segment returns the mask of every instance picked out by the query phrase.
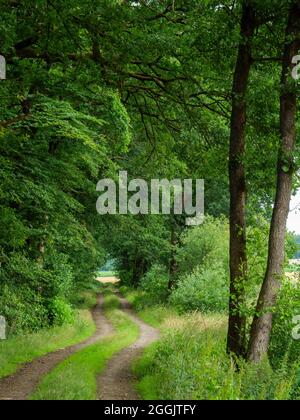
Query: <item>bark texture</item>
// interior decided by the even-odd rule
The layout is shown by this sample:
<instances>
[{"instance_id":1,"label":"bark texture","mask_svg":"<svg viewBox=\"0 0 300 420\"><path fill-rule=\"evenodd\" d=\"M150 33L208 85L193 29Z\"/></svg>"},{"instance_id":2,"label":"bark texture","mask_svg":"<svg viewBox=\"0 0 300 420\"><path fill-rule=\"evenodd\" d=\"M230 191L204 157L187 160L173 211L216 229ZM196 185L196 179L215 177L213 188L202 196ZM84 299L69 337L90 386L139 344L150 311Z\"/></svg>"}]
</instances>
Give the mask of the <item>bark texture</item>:
<instances>
[{"instance_id":1,"label":"bark texture","mask_svg":"<svg viewBox=\"0 0 300 420\"><path fill-rule=\"evenodd\" d=\"M235 71L232 92L232 107L229 164L230 192L230 289L229 316L229 324L227 346L228 352L241 356L245 356L245 329L246 319L241 312L241 307L244 301L244 281L246 280L247 272L246 233L246 186L244 160L246 136L245 132L246 126L246 95L250 71L252 62L250 45L256 25L255 18L255 12L250 2L245 1L243 5L243 11L241 23L241 37Z\"/></svg>"}]
</instances>

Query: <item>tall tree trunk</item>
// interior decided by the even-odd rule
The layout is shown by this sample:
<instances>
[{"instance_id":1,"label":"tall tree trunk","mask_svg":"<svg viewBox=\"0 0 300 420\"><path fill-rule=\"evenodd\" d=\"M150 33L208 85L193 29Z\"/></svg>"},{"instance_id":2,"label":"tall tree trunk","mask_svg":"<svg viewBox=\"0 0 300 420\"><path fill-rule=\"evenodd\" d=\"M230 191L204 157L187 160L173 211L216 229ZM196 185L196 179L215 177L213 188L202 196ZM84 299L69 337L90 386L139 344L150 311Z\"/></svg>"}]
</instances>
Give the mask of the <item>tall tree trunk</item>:
<instances>
[{"instance_id":1,"label":"tall tree trunk","mask_svg":"<svg viewBox=\"0 0 300 420\"><path fill-rule=\"evenodd\" d=\"M243 13L241 23L241 37L234 77L232 92L232 107L229 164L230 192L230 289L229 316L229 324L227 346L228 352L241 356L245 356L245 330L246 318L241 312L241 307L244 302L244 283L247 273L246 230L246 187L244 163L245 146L246 110L246 95L251 65L251 52L250 43L253 36L256 24L255 19L255 12L250 1L244 1L243 6Z\"/></svg>"},{"instance_id":2,"label":"tall tree trunk","mask_svg":"<svg viewBox=\"0 0 300 420\"><path fill-rule=\"evenodd\" d=\"M278 292L280 288L283 275L285 255L285 245L286 227L292 191L292 183L294 170L293 159L293 154L296 138L296 126L297 100L295 90L295 84L292 80L291 76L292 72L292 60L293 56L297 55L300 47L300 0L293 2L290 9L286 33L286 42L284 51L282 75L281 83L282 87L282 92L280 100L280 111L281 145L279 155L277 173L277 190L270 232L269 245L268 263L265 277L258 301L256 312L253 322L252 327L248 352L248 358L250 361L259 362L266 356L269 345L273 319L273 309L277 299Z\"/></svg>"}]
</instances>

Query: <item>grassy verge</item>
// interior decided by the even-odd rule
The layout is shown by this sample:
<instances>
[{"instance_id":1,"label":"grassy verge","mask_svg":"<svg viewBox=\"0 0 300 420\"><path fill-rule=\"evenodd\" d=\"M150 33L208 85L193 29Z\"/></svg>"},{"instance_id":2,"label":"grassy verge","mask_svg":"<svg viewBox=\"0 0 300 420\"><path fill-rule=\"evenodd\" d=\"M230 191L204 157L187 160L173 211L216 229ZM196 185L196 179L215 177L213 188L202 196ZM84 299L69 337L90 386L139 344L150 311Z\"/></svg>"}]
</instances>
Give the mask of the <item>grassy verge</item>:
<instances>
[{"instance_id":1,"label":"grassy verge","mask_svg":"<svg viewBox=\"0 0 300 420\"><path fill-rule=\"evenodd\" d=\"M134 364L134 371L139 379L138 390L143 399L170 400L274 400L296 399L297 370L283 368L276 371L272 370L268 362L257 365L241 363L238 373L233 362L226 353L226 317L219 315L208 316L196 313L188 316L171 316L164 321L162 325L163 332L161 340L146 350L141 359Z\"/></svg>"},{"instance_id":2,"label":"grassy verge","mask_svg":"<svg viewBox=\"0 0 300 420\"><path fill-rule=\"evenodd\" d=\"M11 375L24 363L29 362L50 352L73 345L86 339L95 332L95 326L90 313L88 310L79 310L73 324L60 327L54 327L50 329L44 330L37 333L14 337L4 341L0 342L0 378ZM95 300L91 299L92 303Z\"/></svg>"},{"instance_id":3,"label":"grassy verge","mask_svg":"<svg viewBox=\"0 0 300 420\"><path fill-rule=\"evenodd\" d=\"M115 328L115 334L110 337L104 339L100 342L85 349L73 355L62 363L47 376L43 380L34 394L30 399L39 400L95 400L97 393L96 377L102 372L105 367L107 361L117 352L133 343L138 337L139 333L139 329L123 312L118 309L119 303L118 299L110 294L106 290L105 297L105 313L107 317L112 323Z\"/></svg>"},{"instance_id":4,"label":"grassy verge","mask_svg":"<svg viewBox=\"0 0 300 420\"><path fill-rule=\"evenodd\" d=\"M141 358L134 363L133 370L139 380L137 387L139 393L144 400L261 400L275 400L296 399L300 398L299 376L300 372L298 367L288 368L284 366L276 371L272 369L267 361L257 366L240 362L240 371L238 373L233 362L226 353L227 319L225 315L217 314L210 315L197 312L187 315L179 315L171 306L160 306L148 307L144 305L148 298L142 292L121 288L122 292L133 305L142 319L161 330L161 339L146 350Z\"/></svg>"},{"instance_id":5,"label":"grassy verge","mask_svg":"<svg viewBox=\"0 0 300 420\"><path fill-rule=\"evenodd\" d=\"M141 291L137 290L133 290L124 286L119 289L121 293L131 304L134 309L142 320L155 328L163 330L167 327L169 318L178 319L180 318L177 313L175 309L168 305L155 305L148 306L145 304L147 301L147 297L145 293Z\"/></svg>"}]
</instances>

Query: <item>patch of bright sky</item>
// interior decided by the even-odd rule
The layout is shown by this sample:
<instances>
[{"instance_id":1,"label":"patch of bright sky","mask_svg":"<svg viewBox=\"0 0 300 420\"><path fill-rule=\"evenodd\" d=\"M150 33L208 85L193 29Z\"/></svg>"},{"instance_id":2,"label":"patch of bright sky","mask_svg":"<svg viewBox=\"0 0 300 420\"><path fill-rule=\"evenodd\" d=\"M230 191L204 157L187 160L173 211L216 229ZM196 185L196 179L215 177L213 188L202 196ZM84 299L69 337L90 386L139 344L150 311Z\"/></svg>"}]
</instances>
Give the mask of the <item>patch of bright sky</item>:
<instances>
[{"instance_id":1,"label":"patch of bright sky","mask_svg":"<svg viewBox=\"0 0 300 420\"><path fill-rule=\"evenodd\" d=\"M293 197L291 203L290 208L290 212L288 222L288 230L295 233L300 234L300 190L298 190L297 195Z\"/></svg>"}]
</instances>

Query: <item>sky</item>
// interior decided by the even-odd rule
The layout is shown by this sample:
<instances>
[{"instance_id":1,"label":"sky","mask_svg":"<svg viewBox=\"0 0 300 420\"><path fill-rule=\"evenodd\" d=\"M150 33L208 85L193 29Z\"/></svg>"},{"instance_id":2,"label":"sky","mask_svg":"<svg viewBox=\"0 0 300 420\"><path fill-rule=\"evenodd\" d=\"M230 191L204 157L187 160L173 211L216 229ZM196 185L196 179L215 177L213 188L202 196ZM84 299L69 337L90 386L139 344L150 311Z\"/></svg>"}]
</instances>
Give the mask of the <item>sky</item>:
<instances>
[{"instance_id":1,"label":"sky","mask_svg":"<svg viewBox=\"0 0 300 420\"><path fill-rule=\"evenodd\" d=\"M300 190L298 190L298 192L296 196L292 198L290 209L291 210L289 215L288 224L288 229L293 232L300 234Z\"/></svg>"}]
</instances>

